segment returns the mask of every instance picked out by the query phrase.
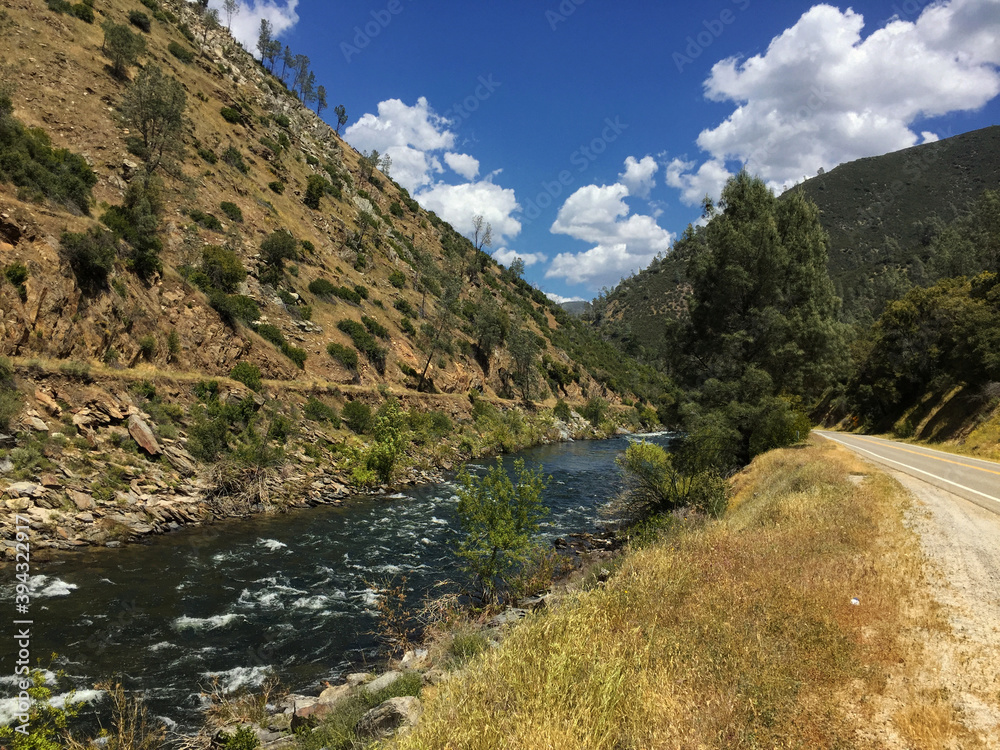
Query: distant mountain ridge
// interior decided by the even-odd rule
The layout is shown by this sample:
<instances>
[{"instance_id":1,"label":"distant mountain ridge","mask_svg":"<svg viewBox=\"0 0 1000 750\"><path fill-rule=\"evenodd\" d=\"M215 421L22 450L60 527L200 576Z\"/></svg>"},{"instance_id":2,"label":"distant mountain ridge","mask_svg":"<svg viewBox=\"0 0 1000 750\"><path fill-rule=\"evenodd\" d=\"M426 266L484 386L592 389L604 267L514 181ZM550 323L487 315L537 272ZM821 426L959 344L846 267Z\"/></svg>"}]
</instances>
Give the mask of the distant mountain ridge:
<instances>
[{"instance_id":1,"label":"distant mountain ridge","mask_svg":"<svg viewBox=\"0 0 1000 750\"><path fill-rule=\"evenodd\" d=\"M942 225L952 221L987 189L1000 189L1000 126L992 126L943 140L849 162L799 184L786 193L800 192L818 204L822 224L830 236L828 268L837 293L844 302L844 318L848 321L869 322L904 284L924 283L923 270L931 240ZM654 359L666 344L666 327L686 310L688 289L686 275L687 256L676 248L644 270L621 283L605 297L595 300L594 320L604 334L628 352Z\"/></svg>"}]
</instances>

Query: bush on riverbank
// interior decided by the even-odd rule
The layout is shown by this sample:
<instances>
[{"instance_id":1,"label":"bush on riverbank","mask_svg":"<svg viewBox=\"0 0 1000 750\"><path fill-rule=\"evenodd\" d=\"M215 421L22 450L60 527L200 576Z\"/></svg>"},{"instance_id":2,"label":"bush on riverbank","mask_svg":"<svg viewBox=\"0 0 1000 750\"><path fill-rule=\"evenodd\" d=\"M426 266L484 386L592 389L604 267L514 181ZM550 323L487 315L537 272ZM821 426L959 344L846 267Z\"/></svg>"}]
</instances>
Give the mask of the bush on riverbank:
<instances>
[{"instance_id":1,"label":"bush on riverbank","mask_svg":"<svg viewBox=\"0 0 1000 750\"><path fill-rule=\"evenodd\" d=\"M862 465L834 447L768 453L734 480L734 506L723 520L689 528L675 523L667 540L630 553L606 585L580 594L557 609L544 611L513 630L499 648L486 651L461 675L441 684L426 700L426 711L417 730L398 741L397 748L529 748L823 746L855 746L863 699L884 691L886 671L900 659L898 635L919 569L911 539L902 527L896 486L887 477L873 476L860 486L848 480ZM850 596L859 597L864 607L851 606Z\"/></svg>"}]
</instances>

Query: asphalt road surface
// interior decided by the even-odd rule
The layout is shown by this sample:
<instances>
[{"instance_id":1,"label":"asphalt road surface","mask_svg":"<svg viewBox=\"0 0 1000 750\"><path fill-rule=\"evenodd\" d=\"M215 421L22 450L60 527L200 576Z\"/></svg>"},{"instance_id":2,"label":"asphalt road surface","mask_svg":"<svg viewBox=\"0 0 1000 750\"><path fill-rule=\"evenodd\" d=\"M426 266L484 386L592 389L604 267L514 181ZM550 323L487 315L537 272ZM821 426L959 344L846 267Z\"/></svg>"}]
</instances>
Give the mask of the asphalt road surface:
<instances>
[{"instance_id":1,"label":"asphalt road surface","mask_svg":"<svg viewBox=\"0 0 1000 750\"><path fill-rule=\"evenodd\" d=\"M865 457L912 476L967 499L988 510L1000 514L1000 463L956 455L914 445L867 436L816 430L816 434L850 448Z\"/></svg>"}]
</instances>

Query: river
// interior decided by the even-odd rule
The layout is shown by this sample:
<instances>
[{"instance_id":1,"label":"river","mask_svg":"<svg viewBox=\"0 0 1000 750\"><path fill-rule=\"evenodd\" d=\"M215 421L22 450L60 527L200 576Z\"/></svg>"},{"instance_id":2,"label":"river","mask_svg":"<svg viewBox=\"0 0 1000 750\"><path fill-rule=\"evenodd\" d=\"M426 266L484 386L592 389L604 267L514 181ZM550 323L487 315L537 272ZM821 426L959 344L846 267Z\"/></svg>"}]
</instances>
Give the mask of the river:
<instances>
[{"instance_id":1,"label":"river","mask_svg":"<svg viewBox=\"0 0 1000 750\"><path fill-rule=\"evenodd\" d=\"M226 689L258 686L272 672L294 692L319 693L323 681L335 682L345 674L378 662L374 582L406 576L409 600L415 604L441 579L460 579L452 549L456 533L454 484L416 486L391 497L357 498L340 507L322 506L275 516L219 522L154 538L147 544L63 554L47 563L32 563L32 661L57 653L52 669L63 669L80 697L92 700L95 680L120 674L127 688L144 691L152 713L184 731L199 725L200 689L215 676ZM552 477L544 498L551 511L541 530L549 538L599 526L598 510L615 494L619 480L615 459L628 444L624 437L609 440L563 443L526 450L503 459L508 470L518 456ZM6 674L0 678L0 724L14 715L13 642L8 637L0 647ZM13 567L4 565L7 580L0 587L4 601L13 601ZM491 462L470 463L470 470L481 475Z\"/></svg>"}]
</instances>

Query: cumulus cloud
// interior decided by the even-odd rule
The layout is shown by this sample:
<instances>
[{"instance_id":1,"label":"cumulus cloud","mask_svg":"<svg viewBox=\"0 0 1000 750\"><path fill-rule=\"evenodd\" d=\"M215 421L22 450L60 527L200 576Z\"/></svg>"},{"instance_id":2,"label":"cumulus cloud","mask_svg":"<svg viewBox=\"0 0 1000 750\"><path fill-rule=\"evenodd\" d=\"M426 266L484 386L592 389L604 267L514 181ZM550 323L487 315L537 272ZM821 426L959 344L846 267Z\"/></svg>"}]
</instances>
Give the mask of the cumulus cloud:
<instances>
[{"instance_id":1,"label":"cumulus cloud","mask_svg":"<svg viewBox=\"0 0 1000 750\"><path fill-rule=\"evenodd\" d=\"M682 200L693 205L703 197L702 189L717 183L728 162L741 163L777 188L846 161L900 149L937 138L935 132L916 133L911 126L922 118L978 109L1000 93L1000 3L995 0L955 0L930 4L914 22L896 17L863 39L864 17L856 12L819 4L803 14L796 24L773 39L765 53L743 60L728 58L714 65L704 87L708 100L735 103L735 109L720 125L701 132L696 143L710 158L700 166L675 160L667 172L667 183L682 190Z\"/></svg>"},{"instance_id":2,"label":"cumulus cloud","mask_svg":"<svg viewBox=\"0 0 1000 750\"><path fill-rule=\"evenodd\" d=\"M566 297L553 293L546 292L545 294L549 299L557 304L561 304L569 302L578 302L585 301L582 297Z\"/></svg>"},{"instance_id":3,"label":"cumulus cloud","mask_svg":"<svg viewBox=\"0 0 1000 750\"><path fill-rule=\"evenodd\" d=\"M523 261L525 266L529 267L539 263L543 263L547 260L547 256L541 253L523 253L503 247L499 247L492 253L492 257L498 262L508 267L515 259L519 258Z\"/></svg>"},{"instance_id":4,"label":"cumulus cloud","mask_svg":"<svg viewBox=\"0 0 1000 750\"><path fill-rule=\"evenodd\" d=\"M472 234L472 219L479 214L491 225L497 242L517 236L521 229L521 223L515 216L521 209L512 190L494 184L493 179L499 170L477 180L481 164L474 156L453 151L456 140L451 121L435 112L425 97L420 97L414 105L408 105L396 98L378 103L378 114L367 113L344 131L344 138L359 151L377 150L392 157L391 177L403 187L425 208L435 212L463 234ZM467 182L454 185L444 181L445 166Z\"/></svg>"},{"instance_id":5,"label":"cumulus cloud","mask_svg":"<svg viewBox=\"0 0 1000 750\"><path fill-rule=\"evenodd\" d=\"M569 196L559 211L550 231L592 244L592 248L582 253L561 253L555 257L546 273L546 278L563 278L572 283L586 284L593 289L612 283L648 265L656 255L666 251L672 242L672 234L658 226L652 216L632 214L624 200L629 194L629 188L620 182L610 185L590 185L582 187Z\"/></svg>"},{"instance_id":6,"label":"cumulus cloud","mask_svg":"<svg viewBox=\"0 0 1000 750\"><path fill-rule=\"evenodd\" d=\"M478 175L480 167L479 161L473 157L467 154L463 154L448 152L444 156L445 163L455 172L469 180L474 180Z\"/></svg>"},{"instance_id":7,"label":"cumulus cloud","mask_svg":"<svg viewBox=\"0 0 1000 750\"><path fill-rule=\"evenodd\" d=\"M627 187L630 195L639 198L648 198L651 190L655 185L655 175L659 166L652 156L648 155L637 161L632 155L625 159L625 171L619 177L619 181Z\"/></svg>"},{"instance_id":8,"label":"cumulus cloud","mask_svg":"<svg viewBox=\"0 0 1000 750\"><path fill-rule=\"evenodd\" d=\"M432 176L443 171L441 160L432 152L450 149L455 141L455 134L449 130L449 121L434 112L425 97L420 97L414 106L407 105L397 98L379 102L377 114L367 113L344 131L344 138L359 151L366 152L374 149L392 158L391 177L411 192L432 182Z\"/></svg>"},{"instance_id":9,"label":"cumulus cloud","mask_svg":"<svg viewBox=\"0 0 1000 750\"><path fill-rule=\"evenodd\" d=\"M695 170L696 162L675 158L667 165L665 181L667 185L681 190L681 201L687 205L699 205L706 195L717 198L725 184L731 175L722 161L717 159L708 160Z\"/></svg>"},{"instance_id":10,"label":"cumulus cloud","mask_svg":"<svg viewBox=\"0 0 1000 750\"><path fill-rule=\"evenodd\" d=\"M297 23L299 18L296 12L299 0L288 0L281 2L274 0L252 0L239 2L239 11L231 17L231 34L244 48L257 55L256 48L261 19L267 19L272 27L272 36L278 38ZM209 7L219 10L220 20L223 26L227 25L227 17L222 0L210 0Z\"/></svg>"},{"instance_id":11,"label":"cumulus cloud","mask_svg":"<svg viewBox=\"0 0 1000 750\"><path fill-rule=\"evenodd\" d=\"M422 206L436 213L462 234L471 235L473 231L472 221L475 216L480 215L491 225L495 241L499 242L506 238L516 237L521 229L521 223L512 216L521 209L512 189L503 188L489 181L485 180L454 185L439 182L415 195Z\"/></svg>"}]
</instances>

